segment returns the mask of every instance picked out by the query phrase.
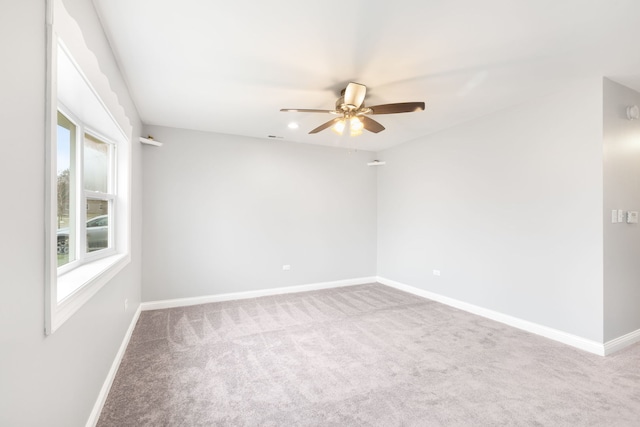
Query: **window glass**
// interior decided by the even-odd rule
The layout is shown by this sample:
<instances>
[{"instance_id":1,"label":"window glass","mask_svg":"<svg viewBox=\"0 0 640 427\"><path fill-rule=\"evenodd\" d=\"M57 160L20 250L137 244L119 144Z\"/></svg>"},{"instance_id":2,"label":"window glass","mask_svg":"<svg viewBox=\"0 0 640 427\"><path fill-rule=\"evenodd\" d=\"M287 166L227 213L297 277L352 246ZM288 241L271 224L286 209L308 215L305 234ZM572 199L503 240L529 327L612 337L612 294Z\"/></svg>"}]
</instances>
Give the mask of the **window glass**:
<instances>
[{"instance_id":1,"label":"window glass","mask_svg":"<svg viewBox=\"0 0 640 427\"><path fill-rule=\"evenodd\" d=\"M109 246L109 210L109 201L105 200L97 200L91 199L87 201L87 209L86 242L87 252L91 252L108 248Z\"/></svg>"},{"instance_id":2,"label":"window glass","mask_svg":"<svg viewBox=\"0 0 640 427\"><path fill-rule=\"evenodd\" d=\"M73 172L75 152L76 126L62 114L58 112L57 119L57 137L56 141L57 153L56 163L57 167L57 265L60 266L67 264L75 259L75 211L72 207L75 196Z\"/></svg>"},{"instance_id":3,"label":"window glass","mask_svg":"<svg viewBox=\"0 0 640 427\"><path fill-rule=\"evenodd\" d=\"M107 193L109 189L108 185L109 181L110 149L110 145L99 140L85 133L84 142L84 186L85 190Z\"/></svg>"}]
</instances>

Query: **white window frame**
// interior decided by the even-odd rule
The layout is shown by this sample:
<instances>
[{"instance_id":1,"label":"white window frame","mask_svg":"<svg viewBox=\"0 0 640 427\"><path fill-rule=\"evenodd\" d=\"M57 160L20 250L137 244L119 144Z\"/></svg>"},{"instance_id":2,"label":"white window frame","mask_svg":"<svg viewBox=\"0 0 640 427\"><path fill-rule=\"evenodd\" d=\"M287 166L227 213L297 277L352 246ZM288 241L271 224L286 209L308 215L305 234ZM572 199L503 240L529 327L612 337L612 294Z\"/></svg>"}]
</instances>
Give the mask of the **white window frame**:
<instances>
[{"instance_id":1,"label":"white window frame","mask_svg":"<svg viewBox=\"0 0 640 427\"><path fill-rule=\"evenodd\" d=\"M117 173L117 144L108 138L103 136L81 121L65 106L59 103L58 110L65 117L76 127L75 138L74 180L75 184L74 191L76 195L75 205L69 208L74 209L76 221L73 225L75 230L74 251L75 258L68 263L57 268L58 277L84 264L102 258L116 254L115 249L116 245L114 231L117 226L113 212L117 209L117 198L115 180ZM110 150L108 170L109 176L107 193L95 192L84 189L84 135L89 135L98 140L109 145ZM109 202L109 211L108 248L87 252L86 235L86 226L87 220L85 207L89 199L98 200L105 200ZM59 291L57 297L60 301Z\"/></svg>"},{"instance_id":2,"label":"white window frame","mask_svg":"<svg viewBox=\"0 0 640 427\"><path fill-rule=\"evenodd\" d=\"M48 4L47 75L46 130L45 201L45 334L51 334L83 306L130 262L131 182L131 139L122 128L74 58L71 52L57 34L53 20L53 5L51 0ZM110 225L109 248L86 253L75 262L71 262L59 269L57 265L57 166L57 116L58 110L76 125L76 159L82 155L85 133L114 146L111 157L112 187L108 189L109 194L94 194L79 187L84 180L76 179L76 205L80 207L76 220L82 223L80 235L76 239L80 254L86 252L86 198L97 198L104 201L104 197L110 198ZM78 111L80 107L61 102L59 91L58 61L63 59L59 55L66 55L65 60L69 59L85 83L84 93L89 95L93 107L90 112ZM100 116L94 125L91 117L80 117L98 111ZM76 163L76 174L83 174L81 163ZM82 46L74 41L74 48L77 53ZM63 300L57 297L63 294L67 295ZM87 49L87 55L94 55ZM99 68L95 66L94 76Z\"/></svg>"}]
</instances>

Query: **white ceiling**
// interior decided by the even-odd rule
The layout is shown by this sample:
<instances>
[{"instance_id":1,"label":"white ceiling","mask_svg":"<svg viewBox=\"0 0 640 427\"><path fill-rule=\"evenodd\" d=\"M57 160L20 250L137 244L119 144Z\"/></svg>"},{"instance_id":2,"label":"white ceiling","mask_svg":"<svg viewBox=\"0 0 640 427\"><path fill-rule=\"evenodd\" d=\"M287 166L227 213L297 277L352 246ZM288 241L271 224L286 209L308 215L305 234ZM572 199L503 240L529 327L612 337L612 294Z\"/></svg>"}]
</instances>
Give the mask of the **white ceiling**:
<instances>
[{"instance_id":1,"label":"white ceiling","mask_svg":"<svg viewBox=\"0 0 640 427\"><path fill-rule=\"evenodd\" d=\"M640 0L380 0L273 0L269 1L157 0L94 0L143 122L148 124L265 138L272 134L289 141L378 151L563 88L573 80L606 76L640 92ZM373 116L388 129L376 135L366 132L360 137L340 137L329 130L310 136L307 132L335 116L321 114L280 112L280 108L333 108L337 96L350 80L368 85L366 105L412 101L426 101L425 112ZM297 131L286 127L292 121L299 123Z\"/></svg>"}]
</instances>

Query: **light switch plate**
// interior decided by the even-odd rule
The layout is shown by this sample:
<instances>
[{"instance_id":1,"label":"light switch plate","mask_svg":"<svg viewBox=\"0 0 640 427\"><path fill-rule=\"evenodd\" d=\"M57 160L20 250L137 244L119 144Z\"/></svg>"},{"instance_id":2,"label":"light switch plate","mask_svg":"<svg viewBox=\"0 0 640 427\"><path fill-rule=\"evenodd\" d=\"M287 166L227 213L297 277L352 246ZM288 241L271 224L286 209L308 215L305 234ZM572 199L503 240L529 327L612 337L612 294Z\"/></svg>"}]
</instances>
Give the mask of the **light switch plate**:
<instances>
[{"instance_id":1,"label":"light switch plate","mask_svg":"<svg viewBox=\"0 0 640 427\"><path fill-rule=\"evenodd\" d=\"M638 223L638 211L630 211L628 212L627 213L627 223L631 224L634 223Z\"/></svg>"},{"instance_id":2,"label":"light switch plate","mask_svg":"<svg viewBox=\"0 0 640 427\"><path fill-rule=\"evenodd\" d=\"M618 223L618 211L616 210L612 210L611 222L614 223Z\"/></svg>"},{"instance_id":3,"label":"light switch plate","mask_svg":"<svg viewBox=\"0 0 640 427\"><path fill-rule=\"evenodd\" d=\"M618 222L621 223L625 222L625 211L622 210L618 210Z\"/></svg>"}]
</instances>

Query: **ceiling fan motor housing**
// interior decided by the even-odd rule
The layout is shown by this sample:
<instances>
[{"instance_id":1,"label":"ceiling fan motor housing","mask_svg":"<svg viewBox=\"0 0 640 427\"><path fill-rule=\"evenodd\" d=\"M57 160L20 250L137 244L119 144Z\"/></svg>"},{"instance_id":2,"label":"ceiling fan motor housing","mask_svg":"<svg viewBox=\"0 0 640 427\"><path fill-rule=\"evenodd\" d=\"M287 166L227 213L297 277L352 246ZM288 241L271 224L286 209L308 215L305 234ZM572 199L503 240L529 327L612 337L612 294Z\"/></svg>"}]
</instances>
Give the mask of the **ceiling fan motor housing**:
<instances>
[{"instance_id":1,"label":"ceiling fan motor housing","mask_svg":"<svg viewBox=\"0 0 640 427\"><path fill-rule=\"evenodd\" d=\"M359 106L361 107L354 108L354 106L344 103L344 96L339 97L337 100L335 106L337 112L345 114L345 116L351 116L361 112L363 110L367 110L365 107L364 102Z\"/></svg>"}]
</instances>

